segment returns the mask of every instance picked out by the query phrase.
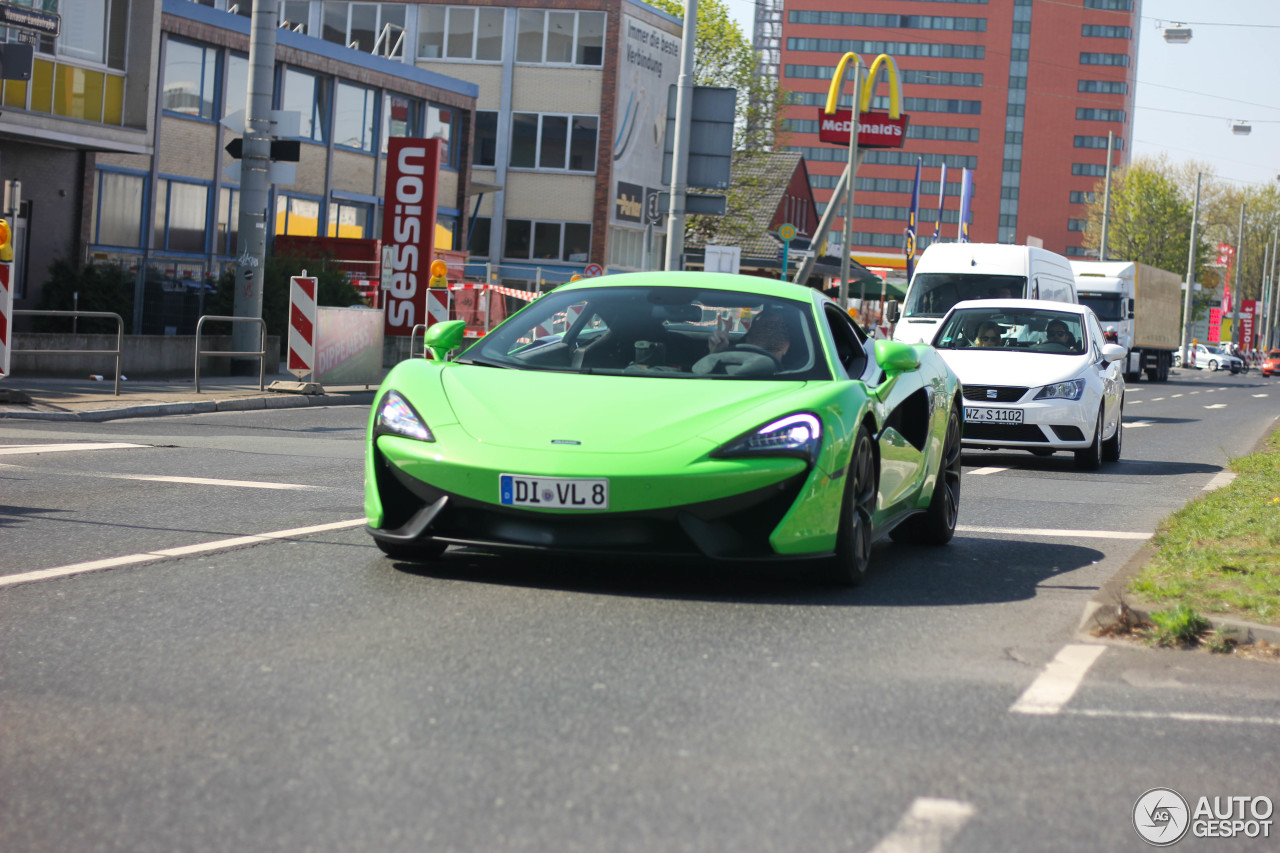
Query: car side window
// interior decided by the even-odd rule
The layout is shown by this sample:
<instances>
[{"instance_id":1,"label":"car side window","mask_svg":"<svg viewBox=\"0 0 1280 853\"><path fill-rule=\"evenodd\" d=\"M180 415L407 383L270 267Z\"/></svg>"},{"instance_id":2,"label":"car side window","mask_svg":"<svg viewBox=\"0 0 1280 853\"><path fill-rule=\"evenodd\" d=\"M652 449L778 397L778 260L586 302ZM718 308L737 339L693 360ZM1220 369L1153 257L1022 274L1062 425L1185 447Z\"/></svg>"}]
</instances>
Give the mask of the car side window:
<instances>
[{"instance_id":1,"label":"car side window","mask_svg":"<svg viewBox=\"0 0 1280 853\"><path fill-rule=\"evenodd\" d=\"M1100 359L1105 338L1100 326L1099 322L1094 314L1087 317L1087 326L1089 333L1093 355L1095 359Z\"/></svg>"},{"instance_id":2,"label":"car side window","mask_svg":"<svg viewBox=\"0 0 1280 853\"><path fill-rule=\"evenodd\" d=\"M834 341L837 358L849 378L860 378L867 367L866 336L856 325L848 314L835 305L827 304L824 313Z\"/></svg>"}]
</instances>

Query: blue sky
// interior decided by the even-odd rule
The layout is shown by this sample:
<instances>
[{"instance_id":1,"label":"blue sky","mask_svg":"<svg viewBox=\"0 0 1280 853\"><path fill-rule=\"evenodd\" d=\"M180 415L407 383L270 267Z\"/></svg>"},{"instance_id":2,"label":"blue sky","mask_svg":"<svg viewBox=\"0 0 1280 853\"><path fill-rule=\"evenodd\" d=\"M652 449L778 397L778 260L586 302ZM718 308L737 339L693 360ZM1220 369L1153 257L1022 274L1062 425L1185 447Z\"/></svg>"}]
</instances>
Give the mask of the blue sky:
<instances>
[{"instance_id":1,"label":"blue sky","mask_svg":"<svg viewBox=\"0 0 1280 853\"><path fill-rule=\"evenodd\" d=\"M1143 0L1141 8L1132 154L1138 156L1165 153L1173 164L1193 160L1211 165L1219 178L1237 183L1274 183L1280 173L1280 0ZM755 6L753 0L725 0L732 15L751 39ZM1184 22L1194 31L1190 43L1180 45L1165 43L1160 27ZM1231 133L1232 120L1248 121L1253 129L1247 137ZM1077 4L1080 0L1036 0Z\"/></svg>"}]
</instances>

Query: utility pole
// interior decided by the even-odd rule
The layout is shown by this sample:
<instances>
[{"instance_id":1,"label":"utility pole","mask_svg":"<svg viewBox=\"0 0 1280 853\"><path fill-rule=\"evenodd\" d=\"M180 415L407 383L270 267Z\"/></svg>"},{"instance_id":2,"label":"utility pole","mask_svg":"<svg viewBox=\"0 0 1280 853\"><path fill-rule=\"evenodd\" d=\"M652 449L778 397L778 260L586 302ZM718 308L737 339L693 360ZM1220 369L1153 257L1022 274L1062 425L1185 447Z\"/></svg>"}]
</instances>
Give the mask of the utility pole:
<instances>
[{"instance_id":1,"label":"utility pole","mask_svg":"<svg viewBox=\"0 0 1280 853\"><path fill-rule=\"evenodd\" d=\"M1109 130L1108 135L1107 160L1104 184L1104 204L1102 216L1099 252L1099 261L1105 261L1107 257L1107 247L1109 212L1109 200L1113 154L1114 132Z\"/></svg>"},{"instance_id":2,"label":"utility pole","mask_svg":"<svg viewBox=\"0 0 1280 853\"><path fill-rule=\"evenodd\" d=\"M681 49L681 68L677 83L675 125L676 135L672 150L672 171L667 243L664 269L669 271L681 268L685 237L686 198L688 175L688 153L692 115L693 75L698 0L686 0Z\"/></svg>"},{"instance_id":3,"label":"utility pole","mask_svg":"<svg viewBox=\"0 0 1280 853\"><path fill-rule=\"evenodd\" d=\"M1186 292L1184 298L1184 322L1181 346L1181 364L1185 367L1190 364L1188 352L1192 336L1193 322L1193 292L1195 281L1195 262L1197 239L1198 209L1201 186L1202 173L1198 172L1193 205L1193 214L1191 223L1187 272L1186 279Z\"/></svg>"},{"instance_id":4,"label":"utility pole","mask_svg":"<svg viewBox=\"0 0 1280 853\"><path fill-rule=\"evenodd\" d=\"M1232 301L1232 342L1238 346L1241 340L1240 327L1240 313L1239 308L1242 300L1241 283L1241 269L1244 257L1244 222L1246 205L1242 202L1240 210L1239 221L1237 233L1237 245L1234 258L1235 268L1235 282Z\"/></svg>"},{"instance_id":5,"label":"utility pole","mask_svg":"<svg viewBox=\"0 0 1280 853\"><path fill-rule=\"evenodd\" d=\"M237 257L233 315L237 317L261 318L262 314L267 228L267 211L272 129L272 109L277 16L277 0L255 0L251 24L247 109L242 154L241 189L236 252ZM252 323L233 323L231 350L241 352L258 351L258 328ZM231 373L239 376L252 375L259 370L253 358L232 357Z\"/></svg>"}]
</instances>

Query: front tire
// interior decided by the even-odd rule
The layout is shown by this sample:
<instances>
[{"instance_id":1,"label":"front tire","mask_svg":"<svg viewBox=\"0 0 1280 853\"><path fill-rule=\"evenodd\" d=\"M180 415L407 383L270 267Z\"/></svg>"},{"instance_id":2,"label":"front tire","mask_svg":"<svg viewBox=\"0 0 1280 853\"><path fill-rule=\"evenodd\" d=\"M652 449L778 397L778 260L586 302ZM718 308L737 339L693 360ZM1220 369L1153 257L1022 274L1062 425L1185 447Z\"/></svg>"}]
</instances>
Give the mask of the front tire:
<instances>
[{"instance_id":1,"label":"front tire","mask_svg":"<svg viewBox=\"0 0 1280 853\"><path fill-rule=\"evenodd\" d=\"M1104 461L1111 462L1119 461L1121 456L1123 436L1123 399L1120 404L1116 429L1113 437L1104 441L1102 445L1102 457Z\"/></svg>"},{"instance_id":2,"label":"front tire","mask_svg":"<svg viewBox=\"0 0 1280 853\"><path fill-rule=\"evenodd\" d=\"M856 435L853 452L846 476L848 479L842 504L835 554L830 560L827 573L831 581L846 586L857 586L864 580L869 566L872 538L872 521L876 497L876 460L870 434L863 425Z\"/></svg>"},{"instance_id":3,"label":"front tire","mask_svg":"<svg viewBox=\"0 0 1280 853\"><path fill-rule=\"evenodd\" d=\"M1207 368L1211 371L1216 372L1218 369L1218 362L1215 360L1210 360L1207 364Z\"/></svg>"},{"instance_id":4,"label":"front tire","mask_svg":"<svg viewBox=\"0 0 1280 853\"><path fill-rule=\"evenodd\" d=\"M1098 414L1093 440L1091 446L1085 449L1075 451L1075 464L1078 469L1092 471L1100 468L1102 461L1102 435L1104 423L1102 408Z\"/></svg>"},{"instance_id":5,"label":"front tire","mask_svg":"<svg viewBox=\"0 0 1280 853\"><path fill-rule=\"evenodd\" d=\"M939 468L938 476L930 503L926 511L907 520L891 531L890 536L897 542L918 542L930 545L944 545L953 538L958 517L962 475L961 444L962 429L958 412L953 405L948 421Z\"/></svg>"}]
</instances>

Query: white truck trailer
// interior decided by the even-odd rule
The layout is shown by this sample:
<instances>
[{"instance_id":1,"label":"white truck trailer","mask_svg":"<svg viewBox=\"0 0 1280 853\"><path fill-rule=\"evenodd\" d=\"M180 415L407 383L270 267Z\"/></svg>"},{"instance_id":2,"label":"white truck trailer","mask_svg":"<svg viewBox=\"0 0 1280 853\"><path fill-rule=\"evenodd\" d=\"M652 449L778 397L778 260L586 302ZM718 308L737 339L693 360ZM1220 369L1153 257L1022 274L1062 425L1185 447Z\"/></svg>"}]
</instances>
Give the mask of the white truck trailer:
<instances>
[{"instance_id":1,"label":"white truck trailer","mask_svg":"<svg viewBox=\"0 0 1280 853\"><path fill-rule=\"evenodd\" d=\"M1129 349L1124 369L1125 380L1137 380L1144 371L1150 381L1167 381L1175 353L1181 345L1182 278L1178 274L1137 262L1117 261L1072 261L1078 301L1092 307L1109 339Z\"/></svg>"}]
</instances>

